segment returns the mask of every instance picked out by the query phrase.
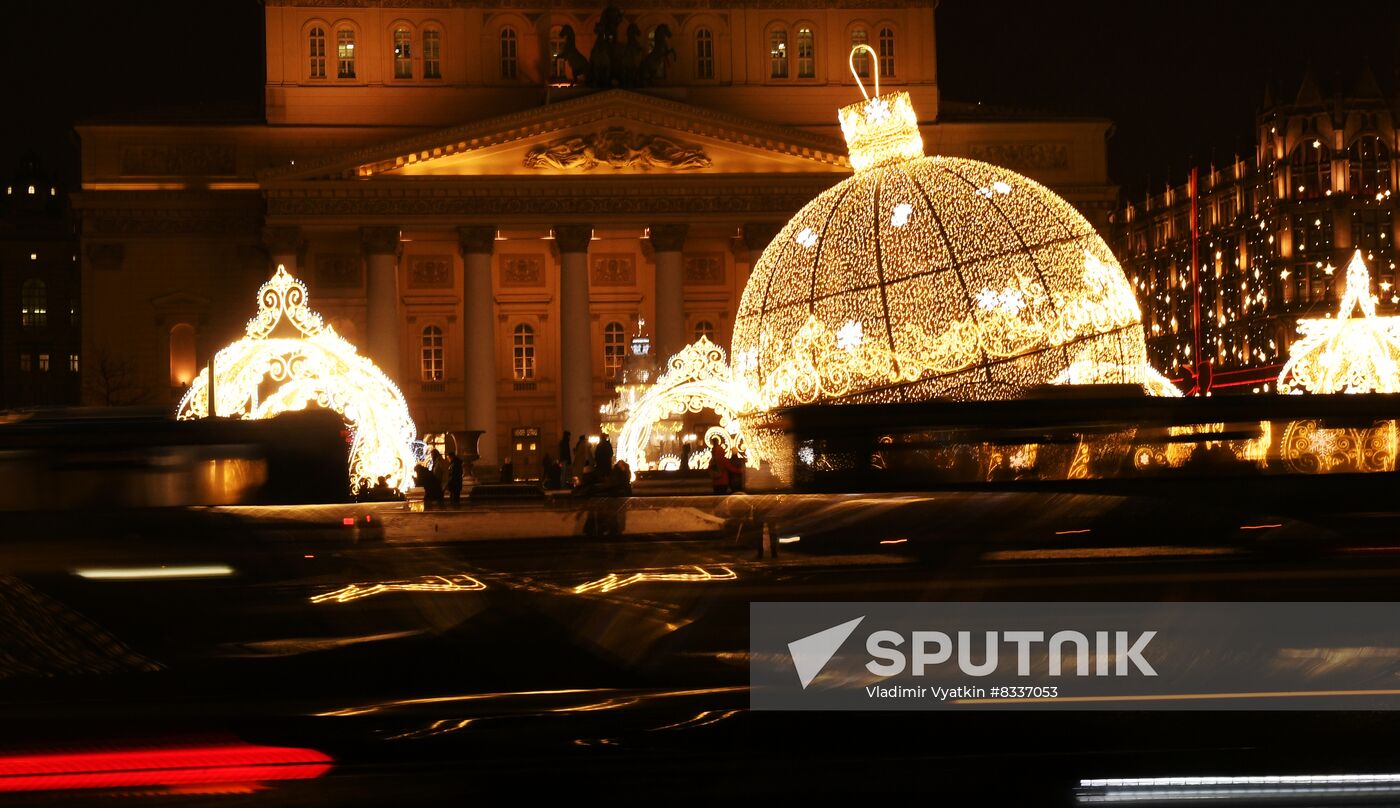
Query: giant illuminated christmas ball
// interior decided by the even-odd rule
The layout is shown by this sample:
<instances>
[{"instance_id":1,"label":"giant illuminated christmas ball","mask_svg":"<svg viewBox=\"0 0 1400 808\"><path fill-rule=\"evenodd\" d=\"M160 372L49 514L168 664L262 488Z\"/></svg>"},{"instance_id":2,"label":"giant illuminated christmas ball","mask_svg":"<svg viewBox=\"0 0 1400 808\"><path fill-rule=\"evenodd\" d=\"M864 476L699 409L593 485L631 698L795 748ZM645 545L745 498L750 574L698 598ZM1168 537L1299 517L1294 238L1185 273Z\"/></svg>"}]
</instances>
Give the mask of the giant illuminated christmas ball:
<instances>
[{"instance_id":1,"label":"giant illuminated christmas ball","mask_svg":"<svg viewBox=\"0 0 1400 808\"><path fill-rule=\"evenodd\" d=\"M1056 383L1138 383L1161 395L1175 392L1147 364L1140 310L1119 263L1088 221L1056 193L1009 169L968 159L924 155L915 112L907 93L880 94L839 112L855 174L815 198L793 217L762 253L742 295L732 345L731 360L763 409L815 402L902 402L944 397L965 400L1014 398L1033 385Z\"/></svg>"}]
</instances>

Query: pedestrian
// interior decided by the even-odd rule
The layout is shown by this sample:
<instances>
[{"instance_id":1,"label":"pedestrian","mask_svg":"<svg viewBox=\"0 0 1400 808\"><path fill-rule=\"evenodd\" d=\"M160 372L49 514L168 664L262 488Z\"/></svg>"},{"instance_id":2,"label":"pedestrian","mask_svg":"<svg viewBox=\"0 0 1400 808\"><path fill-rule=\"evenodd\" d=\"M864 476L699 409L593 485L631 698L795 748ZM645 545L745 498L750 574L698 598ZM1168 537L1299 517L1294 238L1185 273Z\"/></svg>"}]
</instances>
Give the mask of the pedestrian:
<instances>
[{"instance_id":1,"label":"pedestrian","mask_svg":"<svg viewBox=\"0 0 1400 808\"><path fill-rule=\"evenodd\" d=\"M459 455L452 451L448 456L448 491L452 507L457 509L460 505L460 499L463 485L464 475L463 463Z\"/></svg>"},{"instance_id":2,"label":"pedestrian","mask_svg":"<svg viewBox=\"0 0 1400 808\"><path fill-rule=\"evenodd\" d=\"M560 464L563 469L569 469L571 461L570 442L571 432L568 430L564 430L558 445L558 459Z\"/></svg>"},{"instance_id":3,"label":"pedestrian","mask_svg":"<svg viewBox=\"0 0 1400 808\"><path fill-rule=\"evenodd\" d=\"M719 437L714 437L711 442L709 468L713 492L718 495L727 493L729 486L729 471L730 465L726 458Z\"/></svg>"},{"instance_id":4,"label":"pedestrian","mask_svg":"<svg viewBox=\"0 0 1400 808\"><path fill-rule=\"evenodd\" d=\"M514 482L513 465L512 458L508 455L502 463L500 469L500 482L505 483L509 483Z\"/></svg>"},{"instance_id":5,"label":"pedestrian","mask_svg":"<svg viewBox=\"0 0 1400 808\"><path fill-rule=\"evenodd\" d=\"M689 463L692 451L689 440L682 443L680 454L680 465L679 467L682 472L689 470Z\"/></svg>"},{"instance_id":6,"label":"pedestrian","mask_svg":"<svg viewBox=\"0 0 1400 808\"><path fill-rule=\"evenodd\" d=\"M436 475L426 466L420 463L414 468L414 480L416 485L423 489L423 510L428 510L442 507L443 499L443 491Z\"/></svg>"},{"instance_id":7,"label":"pedestrian","mask_svg":"<svg viewBox=\"0 0 1400 808\"><path fill-rule=\"evenodd\" d=\"M551 455L545 454L543 461L543 483L545 488L551 490L561 488L561 471L560 464L554 460Z\"/></svg>"},{"instance_id":8,"label":"pedestrian","mask_svg":"<svg viewBox=\"0 0 1400 808\"><path fill-rule=\"evenodd\" d=\"M728 460L729 486L729 493L743 492L746 458L740 453L737 444L731 450Z\"/></svg>"},{"instance_id":9,"label":"pedestrian","mask_svg":"<svg viewBox=\"0 0 1400 808\"><path fill-rule=\"evenodd\" d=\"M448 468L446 463L442 454L437 448L433 448L430 455L431 464L430 467L435 476L438 478L439 490L445 490L448 482Z\"/></svg>"},{"instance_id":10,"label":"pedestrian","mask_svg":"<svg viewBox=\"0 0 1400 808\"><path fill-rule=\"evenodd\" d=\"M613 446L605 433L601 438L594 452L594 465L599 475L604 476L610 475L613 465Z\"/></svg>"},{"instance_id":11,"label":"pedestrian","mask_svg":"<svg viewBox=\"0 0 1400 808\"><path fill-rule=\"evenodd\" d=\"M576 444L573 448L571 462L569 467L571 479L570 484L572 488L582 484L592 467L593 455L592 447L588 443L586 437L580 436Z\"/></svg>"}]
</instances>

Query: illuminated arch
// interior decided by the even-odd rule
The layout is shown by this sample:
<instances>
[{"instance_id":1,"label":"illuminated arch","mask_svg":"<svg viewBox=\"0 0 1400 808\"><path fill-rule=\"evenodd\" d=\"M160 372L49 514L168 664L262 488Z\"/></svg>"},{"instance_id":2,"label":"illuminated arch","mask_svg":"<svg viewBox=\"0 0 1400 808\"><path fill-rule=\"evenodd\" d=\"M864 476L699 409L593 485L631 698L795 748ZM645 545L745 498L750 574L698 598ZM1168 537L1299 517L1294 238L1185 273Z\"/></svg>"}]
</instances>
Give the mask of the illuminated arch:
<instances>
[{"instance_id":1,"label":"illuminated arch","mask_svg":"<svg viewBox=\"0 0 1400 808\"><path fill-rule=\"evenodd\" d=\"M629 411L628 416L618 435L616 453L617 459L626 461L634 472L651 468L645 454L655 425L669 417L711 409L720 417L722 427L732 442L742 440L747 450L747 465L758 469L761 459L756 443L745 439L739 416L752 408L747 388L733 378L723 349L703 336L676 354L668 361L666 370Z\"/></svg>"},{"instance_id":2,"label":"illuminated arch","mask_svg":"<svg viewBox=\"0 0 1400 808\"><path fill-rule=\"evenodd\" d=\"M351 488L358 491L362 479L374 484L381 475L392 489L405 490L410 486L413 465L412 444L417 432L403 395L388 377L308 307L306 286L279 265L276 274L258 290L259 312L247 324L245 336L216 353L214 363L216 415L246 419L262 419L314 405L340 413L352 431L349 465ZM208 366L192 382L177 411L180 420L208 417Z\"/></svg>"}]
</instances>

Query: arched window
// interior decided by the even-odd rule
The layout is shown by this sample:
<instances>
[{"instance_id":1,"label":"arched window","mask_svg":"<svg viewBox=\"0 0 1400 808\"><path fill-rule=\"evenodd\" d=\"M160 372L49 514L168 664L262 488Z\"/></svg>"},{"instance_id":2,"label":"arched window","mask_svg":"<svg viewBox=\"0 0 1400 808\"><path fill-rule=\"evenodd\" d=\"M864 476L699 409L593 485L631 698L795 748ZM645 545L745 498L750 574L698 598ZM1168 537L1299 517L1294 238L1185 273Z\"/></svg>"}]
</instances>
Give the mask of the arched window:
<instances>
[{"instance_id":1,"label":"arched window","mask_svg":"<svg viewBox=\"0 0 1400 808\"><path fill-rule=\"evenodd\" d=\"M857 75L863 78L870 78L870 61L868 52L862 51L854 56L853 61ZM851 30L851 44L853 48L858 45L867 44L869 40L867 30L863 27L858 27Z\"/></svg>"},{"instance_id":2,"label":"arched window","mask_svg":"<svg viewBox=\"0 0 1400 808\"><path fill-rule=\"evenodd\" d=\"M518 39L515 29L511 27L504 27L500 33L500 70L502 79L515 79L518 74Z\"/></svg>"},{"instance_id":3,"label":"arched window","mask_svg":"<svg viewBox=\"0 0 1400 808\"><path fill-rule=\"evenodd\" d=\"M421 380L426 381L442 381L444 374L443 331L439 326L431 325L424 328L421 333Z\"/></svg>"},{"instance_id":4,"label":"arched window","mask_svg":"<svg viewBox=\"0 0 1400 808\"><path fill-rule=\"evenodd\" d=\"M604 367L607 378L616 379L621 371L626 351L626 338L623 326L617 322L610 322L605 326L603 336L604 360Z\"/></svg>"},{"instance_id":5,"label":"arched window","mask_svg":"<svg viewBox=\"0 0 1400 808\"><path fill-rule=\"evenodd\" d=\"M1350 182L1350 190L1352 194L1370 196L1383 193L1390 190L1390 157L1388 148L1382 140L1375 136L1366 136L1357 140L1348 151Z\"/></svg>"},{"instance_id":6,"label":"arched window","mask_svg":"<svg viewBox=\"0 0 1400 808\"><path fill-rule=\"evenodd\" d=\"M896 76L895 59L895 36L893 30L889 28L882 28L879 32L878 36L879 72L882 78L887 78Z\"/></svg>"},{"instance_id":7,"label":"arched window","mask_svg":"<svg viewBox=\"0 0 1400 808\"><path fill-rule=\"evenodd\" d=\"M788 67L787 36L786 28L775 28L770 33L770 77L776 79L785 79L789 76Z\"/></svg>"},{"instance_id":8,"label":"arched window","mask_svg":"<svg viewBox=\"0 0 1400 808\"><path fill-rule=\"evenodd\" d=\"M342 79L354 79L356 75L356 53L355 32L347 27L337 30L337 78Z\"/></svg>"},{"instance_id":9,"label":"arched window","mask_svg":"<svg viewBox=\"0 0 1400 808\"><path fill-rule=\"evenodd\" d=\"M171 330L169 340L170 374L171 385L177 387L187 386L192 382L197 372L196 363L195 331L192 325L185 323L175 325Z\"/></svg>"},{"instance_id":10,"label":"arched window","mask_svg":"<svg viewBox=\"0 0 1400 808\"><path fill-rule=\"evenodd\" d=\"M695 78L706 80L714 78L714 41L713 34L710 29L701 27L695 33Z\"/></svg>"},{"instance_id":11,"label":"arched window","mask_svg":"<svg viewBox=\"0 0 1400 808\"><path fill-rule=\"evenodd\" d=\"M808 27L803 27L798 29L797 38L797 79L809 79L815 77L815 58L814 37L812 29Z\"/></svg>"},{"instance_id":12,"label":"arched window","mask_svg":"<svg viewBox=\"0 0 1400 808\"><path fill-rule=\"evenodd\" d=\"M29 279L24 282L21 288L21 323L23 327L44 327L47 323L47 293L44 281L37 279Z\"/></svg>"},{"instance_id":13,"label":"arched window","mask_svg":"<svg viewBox=\"0 0 1400 808\"><path fill-rule=\"evenodd\" d=\"M308 37L309 53L309 76L313 79L326 79L326 39L325 30L320 27L315 27L310 30Z\"/></svg>"},{"instance_id":14,"label":"arched window","mask_svg":"<svg viewBox=\"0 0 1400 808\"><path fill-rule=\"evenodd\" d=\"M693 341L699 340L702 336L712 341L715 341L715 328L713 322L706 320L700 320L695 323Z\"/></svg>"},{"instance_id":15,"label":"arched window","mask_svg":"<svg viewBox=\"0 0 1400 808\"><path fill-rule=\"evenodd\" d=\"M423 79L438 79L442 78L441 67L441 55L442 31L435 29L425 29L422 35Z\"/></svg>"},{"instance_id":16,"label":"arched window","mask_svg":"<svg viewBox=\"0 0 1400 808\"><path fill-rule=\"evenodd\" d=\"M412 34L408 28L402 27L393 30L394 78L399 79L411 79L413 74L412 65Z\"/></svg>"},{"instance_id":17,"label":"arched window","mask_svg":"<svg viewBox=\"0 0 1400 808\"><path fill-rule=\"evenodd\" d=\"M526 324L520 324L515 327L513 334L513 361L514 379L518 381L530 381L535 379L536 367L535 333L533 328Z\"/></svg>"},{"instance_id":18,"label":"arched window","mask_svg":"<svg viewBox=\"0 0 1400 808\"><path fill-rule=\"evenodd\" d=\"M1294 150L1291 160L1291 177L1293 189L1298 198L1304 198L1321 196L1331 189L1331 159L1330 150L1319 139L1315 138L1301 144Z\"/></svg>"},{"instance_id":19,"label":"arched window","mask_svg":"<svg viewBox=\"0 0 1400 808\"><path fill-rule=\"evenodd\" d=\"M568 67L567 60L561 56L566 43L562 31L562 25L555 25L550 28L549 37L551 61L551 83L568 83Z\"/></svg>"}]
</instances>

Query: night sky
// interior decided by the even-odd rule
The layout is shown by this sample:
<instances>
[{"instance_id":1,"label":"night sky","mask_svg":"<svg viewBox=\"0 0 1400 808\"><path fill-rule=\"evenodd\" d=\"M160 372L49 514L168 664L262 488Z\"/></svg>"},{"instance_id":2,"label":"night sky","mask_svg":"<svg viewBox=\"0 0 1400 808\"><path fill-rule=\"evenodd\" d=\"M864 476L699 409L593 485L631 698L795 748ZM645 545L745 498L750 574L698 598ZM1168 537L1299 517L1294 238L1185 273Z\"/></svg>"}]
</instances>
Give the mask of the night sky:
<instances>
[{"instance_id":1,"label":"night sky","mask_svg":"<svg viewBox=\"0 0 1400 808\"><path fill-rule=\"evenodd\" d=\"M946 98L1113 119L1116 127L1110 142L1110 175L1132 196L1182 178L1189 162L1223 161L1251 144L1253 119L1270 80L1278 97L1292 98L1305 67L1311 64L1326 93L1350 88L1363 64L1370 64L1385 92L1395 93L1400 45L1400 3L1386 1L1331 3L1182 1L1153 3L1101 0L1074 2L944 0L938 11L939 82ZM72 122L97 115L139 118L144 111L194 109L199 117L257 118L262 92L262 6L253 0L146 0L136 1L12 0L5 4L4 49L7 113L0 136L0 160L13 165L27 149L36 149L69 188L77 181L77 151Z\"/></svg>"}]
</instances>

